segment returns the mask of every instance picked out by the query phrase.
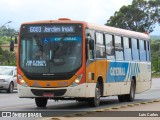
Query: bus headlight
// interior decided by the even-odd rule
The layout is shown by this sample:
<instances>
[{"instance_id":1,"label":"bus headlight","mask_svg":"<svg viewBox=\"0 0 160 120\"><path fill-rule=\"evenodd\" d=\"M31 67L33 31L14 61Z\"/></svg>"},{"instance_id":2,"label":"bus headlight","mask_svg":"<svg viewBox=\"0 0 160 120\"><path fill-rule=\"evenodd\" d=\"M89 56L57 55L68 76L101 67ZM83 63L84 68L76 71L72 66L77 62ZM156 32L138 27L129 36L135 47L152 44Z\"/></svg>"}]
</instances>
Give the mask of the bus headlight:
<instances>
[{"instance_id":1,"label":"bus headlight","mask_svg":"<svg viewBox=\"0 0 160 120\"><path fill-rule=\"evenodd\" d=\"M27 87L28 86L24 80L21 75L18 74L18 81L20 85Z\"/></svg>"},{"instance_id":2,"label":"bus headlight","mask_svg":"<svg viewBox=\"0 0 160 120\"><path fill-rule=\"evenodd\" d=\"M79 85L80 81L82 80L83 74L82 74L78 76L71 85L71 87L73 87Z\"/></svg>"}]
</instances>

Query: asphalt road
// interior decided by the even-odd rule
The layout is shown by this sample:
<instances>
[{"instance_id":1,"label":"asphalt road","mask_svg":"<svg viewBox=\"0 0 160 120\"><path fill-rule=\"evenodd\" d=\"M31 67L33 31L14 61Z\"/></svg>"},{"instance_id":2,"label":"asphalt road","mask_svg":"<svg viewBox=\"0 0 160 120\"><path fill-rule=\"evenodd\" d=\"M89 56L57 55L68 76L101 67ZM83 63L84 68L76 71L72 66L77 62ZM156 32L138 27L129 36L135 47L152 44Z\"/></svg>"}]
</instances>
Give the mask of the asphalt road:
<instances>
[{"instance_id":1,"label":"asphalt road","mask_svg":"<svg viewBox=\"0 0 160 120\"><path fill-rule=\"evenodd\" d=\"M52 116L63 115L65 114L78 112L89 111L104 108L123 105L130 104L129 102L120 103L118 100L118 98L116 96L112 97L106 97L101 99L101 104L99 107L95 108L90 107L87 103L84 102L80 103L73 100L71 101L60 101L56 102L53 100L49 100L47 106L47 108L37 108L35 104L34 99L20 98L18 98L17 90L13 92L15 93L9 94L4 91L1 91L0 94L0 111L37 111L35 112L42 111L51 111ZM136 97L134 103L139 102L148 101L156 99L160 99L160 78L156 78L152 79L152 86L150 90L142 93L140 94L136 94Z\"/></svg>"}]
</instances>

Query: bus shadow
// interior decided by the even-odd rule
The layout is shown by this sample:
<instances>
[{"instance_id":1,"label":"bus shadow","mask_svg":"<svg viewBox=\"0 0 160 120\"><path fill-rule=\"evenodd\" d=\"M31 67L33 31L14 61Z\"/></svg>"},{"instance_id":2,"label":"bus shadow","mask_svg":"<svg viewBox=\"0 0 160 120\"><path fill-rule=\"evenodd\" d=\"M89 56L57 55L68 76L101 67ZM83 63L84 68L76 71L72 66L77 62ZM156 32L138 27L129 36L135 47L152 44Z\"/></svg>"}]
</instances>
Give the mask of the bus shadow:
<instances>
[{"instance_id":1,"label":"bus shadow","mask_svg":"<svg viewBox=\"0 0 160 120\"><path fill-rule=\"evenodd\" d=\"M92 107L87 103L89 102L82 101L84 102L80 102L74 101L69 103L57 104L57 106L55 101L54 105L47 105L47 107L45 109L50 110L77 110L78 108L78 112L79 111L83 110L81 111L88 110L86 111L91 110L93 110L98 108L109 107L113 105L121 104L120 103L117 99L107 100L109 99L103 99L103 101L102 99L99 107ZM35 108L38 110L43 110L41 109L43 108ZM44 110L44 107L43 109Z\"/></svg>"}]
</instances>

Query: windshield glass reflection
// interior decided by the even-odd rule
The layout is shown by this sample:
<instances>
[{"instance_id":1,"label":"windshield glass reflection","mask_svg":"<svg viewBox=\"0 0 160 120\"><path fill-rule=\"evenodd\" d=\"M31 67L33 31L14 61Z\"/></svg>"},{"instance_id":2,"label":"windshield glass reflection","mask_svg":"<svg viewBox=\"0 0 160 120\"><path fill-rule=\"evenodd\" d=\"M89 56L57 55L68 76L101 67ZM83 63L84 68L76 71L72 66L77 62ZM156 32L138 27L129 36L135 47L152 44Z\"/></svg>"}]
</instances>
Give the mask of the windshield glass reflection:
<instances>
[{"instance_id":1,"label":"windshield glass reflection","mask_svg":"<svg viewBox=\"0 0 160 120\"><path fill-rule=\"evenodd\" d=\"M53 36L49 37L41 36L34 35L33 37L23 37L21 40L20 60L20 64L23 69L28 72L37 73L66 73L71 72L77 69L81 66L82 62L82 40L81 36Z\"/></svg>"}]
</instances>

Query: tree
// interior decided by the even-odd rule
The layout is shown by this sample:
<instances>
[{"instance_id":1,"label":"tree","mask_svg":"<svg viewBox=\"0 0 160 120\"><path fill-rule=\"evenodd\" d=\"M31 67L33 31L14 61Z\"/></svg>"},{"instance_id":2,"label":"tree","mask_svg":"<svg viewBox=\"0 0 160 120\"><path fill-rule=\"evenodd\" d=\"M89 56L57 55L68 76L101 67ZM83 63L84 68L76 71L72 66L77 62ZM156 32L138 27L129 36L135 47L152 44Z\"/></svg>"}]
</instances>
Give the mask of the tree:
<instances>
[{"instance_id":1,"label":"tree","mask_svg":"<svg viewBox=\"0 0 160 120\"><path fill-rule=\"evenodd\" d=\"M0 65L16 65L16 54L13 52L8 51L6 50L4 51L1 47L1 46L0 47ZM16 32L16 31L15 29L7 28L5 27L7 26L3 26L1 27L0 28L0 46L1 44L2 45L7 43L9 44L11 40L11 36L12 38L13 36ZM12 45L14 45L13 43Z\"/></svg>"},{"instance_id":2,"label":"tree","mask_svg":"<svg viewBox=\"0 0 160 120\"><path fill-rule=\"evenodd\" d=\"M160 23L160 0L147 0L149 1L143 0L133 0L131 5L126 6L122 6L118 12L116 11L114 15L115 16L111 16L105 25L121 28L125 29L130 30L141 32L149 32L149 33L153 31L155 23Z\"/></svg>"},{"instance_id":3,"label":"tree","mask_svg":"<svg viewBox=\"0 0 160 120\"><path fill-rule=\"evenodd\" d=\"M152 71L159 72L160 72L160 39L158 40L151 40L151 55L152 67Z\"/></svg>"},{"instance_id":4,"label":"tree","mask_svg":"<svg viewBox=\"0 0 160 120\"><path fill-rule=\"evenodd\" d=\"M2 49L2 54L0 54L0 64L7 65L16 65L16 54L12 52L10 52L6 50L4 52Z\"/></svg>"},{"instance_id":5,"label":"tree","mask_svg":"<svg viewBox=\"0 0 160 120\"><path fill-rule=\"evenodd\" d=\"M11 28L6 28L8 27L4 26L0 28L0 36L10 36L15 33L16 33L16 30Z\"/></svg>"}]
</instances>

